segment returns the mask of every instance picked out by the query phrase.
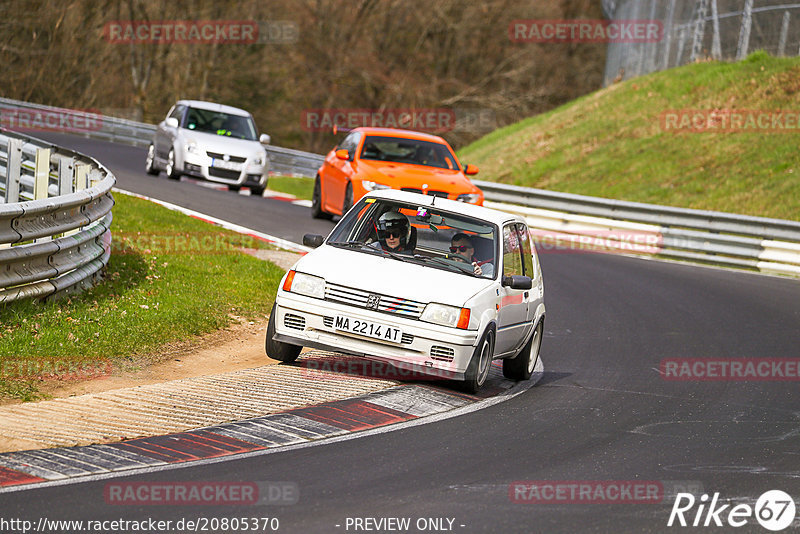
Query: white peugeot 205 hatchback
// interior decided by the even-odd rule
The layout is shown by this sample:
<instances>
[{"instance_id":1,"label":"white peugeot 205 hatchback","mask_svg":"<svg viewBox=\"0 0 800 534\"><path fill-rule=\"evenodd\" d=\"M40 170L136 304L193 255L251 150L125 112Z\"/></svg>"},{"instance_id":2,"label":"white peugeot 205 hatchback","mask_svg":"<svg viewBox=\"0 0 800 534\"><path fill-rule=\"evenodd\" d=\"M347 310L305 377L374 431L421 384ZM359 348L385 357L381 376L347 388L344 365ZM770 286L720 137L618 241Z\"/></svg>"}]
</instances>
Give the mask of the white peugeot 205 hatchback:
<instances>
[{"instance_id":1,"label":"white peugeot 205 hatchback","mask_svg":"<svg viewBox=\"0 0 800 534\"><path fill-rule=\"evenodd\" d=\"M370 192L347 213L328 236L305 235L304 244L315 249L300 259L281 281L270 318L266 338L266 355L286 363L296 360L304 346L359 356L433 377L463 381L464 390L475 392L486 382L493 359L503 359L503 375L514 380L528 380L539 357L545 313L542 273L527 225L520 216L443 198L393 190Z\"/></svg>"}]
</instances>

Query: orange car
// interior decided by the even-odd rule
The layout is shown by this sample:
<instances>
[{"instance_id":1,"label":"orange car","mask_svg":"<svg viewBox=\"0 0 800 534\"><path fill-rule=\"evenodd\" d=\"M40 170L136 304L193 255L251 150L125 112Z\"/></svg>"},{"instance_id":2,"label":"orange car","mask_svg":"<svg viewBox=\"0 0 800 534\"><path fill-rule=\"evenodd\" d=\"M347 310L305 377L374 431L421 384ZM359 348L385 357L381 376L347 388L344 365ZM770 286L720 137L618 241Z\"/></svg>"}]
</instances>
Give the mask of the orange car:
<instances>
[{"instance_id":1,"label":"orange car","mask_svg":"<svg viewBox=\"0 0 800 534\"><path fill-rule=\"evenodd\" d=\"M383 189L397 189L443 197L479 205L483 205L484 193L465 176L478 173L478 168L472 165L462 167L449 144L440 137L413 131L387 128L359 127L350 131L346 138L327 155L316 176L312 200L312 217L317 218L329 218L346 213L352 205L368 192Z\"/></svg>"}]
</instances>

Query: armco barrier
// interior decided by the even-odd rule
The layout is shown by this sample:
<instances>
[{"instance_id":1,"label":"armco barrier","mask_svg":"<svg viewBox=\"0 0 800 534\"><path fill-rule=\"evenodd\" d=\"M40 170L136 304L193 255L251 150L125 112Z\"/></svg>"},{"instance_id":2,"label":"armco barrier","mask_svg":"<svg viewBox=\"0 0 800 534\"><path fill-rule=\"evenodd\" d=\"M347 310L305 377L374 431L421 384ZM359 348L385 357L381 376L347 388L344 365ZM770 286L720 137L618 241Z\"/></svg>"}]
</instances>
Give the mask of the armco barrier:
<instances>
[{"instance_id":1,"label":"armco barrier","mask_svg":"<svg viewBox=\"0 0 800 534\"><path fill-rule=\"evenodd\" d=\"M488 207L524 214L532 228L580 236L592 236L599 232L642 232L659 238L659 256L694 262L757 270L795 276L800 275L800 222L755 217L719 212L696 210L622 201L479 181L473 182L484 191ZM73 133L88 137L143 146L148 146L156 126L101 115L97 128ZM322 155L267 145L272 172L291 175L313 177L324 159ZM0 113L4 109L28 109L49 112L55 108L0 98Z\"/></svg>"},{"instance_id":2,"label":"armco barrier","mask_svg":"<svg viewBox=\"0 0 800 534\"><path fill-rule=\"evenodd\" d=\"M90 286L100 278L110 256L111 234L109 229L112 219L111 209L114 204L111 189L115 182L114 176L94 159L37 140L4 133L0 134L0 204L0 304L26 298L52 298L72 293Z\"/></svg>"}]
</instances>

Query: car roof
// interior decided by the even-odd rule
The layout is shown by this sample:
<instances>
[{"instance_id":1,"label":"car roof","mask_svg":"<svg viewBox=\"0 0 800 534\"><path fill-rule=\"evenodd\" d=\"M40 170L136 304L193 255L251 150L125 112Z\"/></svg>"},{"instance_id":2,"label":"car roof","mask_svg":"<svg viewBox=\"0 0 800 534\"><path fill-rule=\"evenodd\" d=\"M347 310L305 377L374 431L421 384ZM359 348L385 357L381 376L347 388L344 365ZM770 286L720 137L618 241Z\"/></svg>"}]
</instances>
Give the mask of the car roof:
<instances>
[{"instance_id":1,"label":"car roof","mask_svg":"<svg viewBox=\"0 0 800 534\"><path fill-rule=\"evenodd\" d=\"M447 143L442 137L417 131L391 128L377 127L359 127L352 130L355 131L362 132L367 135L378 135L390 137L394 137L421 140L438 143Z\"/></svg>"},{"instance_id":2,"label":"car roof","mask_svg":"<svg viewBox=\"0 0 800 534\"><path fill-rule=\"evenodd\" d=\"M184 105L200 109L215 111L236 115L243 115L248 116L252 115L248 111L235 107L212 102L193 100L181 100L176 103L176 105Z\"/></svg>"},{"instance_id":3,"label":"car roof","mask_svg":"<svg viewBox=\"0 0 800 534\"><path fill-rule=\"evenodd\" d=\"M370 192L363 198L375 198L407 202L423 206L435 207L494 223L500 226L508 222L525 222L520 216L485 207L440 197L391 189Z\"/></svg>"}]
</instances>

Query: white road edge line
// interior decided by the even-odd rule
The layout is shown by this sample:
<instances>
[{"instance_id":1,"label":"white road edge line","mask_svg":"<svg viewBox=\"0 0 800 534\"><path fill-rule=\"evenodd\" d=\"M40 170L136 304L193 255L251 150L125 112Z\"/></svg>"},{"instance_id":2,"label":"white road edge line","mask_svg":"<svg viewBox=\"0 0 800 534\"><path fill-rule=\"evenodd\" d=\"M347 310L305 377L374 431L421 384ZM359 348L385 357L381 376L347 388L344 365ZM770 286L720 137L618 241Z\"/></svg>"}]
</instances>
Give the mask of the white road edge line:
<instances>
[{"instance_id":1,"label":"white road edge line","mask_svg":"<svg viewBox=\"0 0 800 534\"><path fill-rule=\"evenodd\" d=\"M179 212L208 222L226 229L242 234L251 235L284 249L296 252L306 253L311 251L311 248L277 237L202 213L164 201L118 188L112 188L112 191L156 203L170 210Z\"/></svg>"},{"instance_id":2,"label":"white road edge line","mask_svg":"<svg viewBox=\"0 0 800 534\"><path fill-rule=\"evenodd\" d=\"M330 444L432 423L475 412L514 398L531 388L542 378L544 369L541 356L536 365L531 379L520 382L500 394L468 405L432 415L362 431L351 432L344 435L254 451L239 453L227 456L170 464L92 475L14 486L0 487L0 494L34 490L49 487L78 484L172 470L209 465L225 462L262 456L282 452ZM195 430L211 429L211 426Z\"/></svg>"}]
</instances>

